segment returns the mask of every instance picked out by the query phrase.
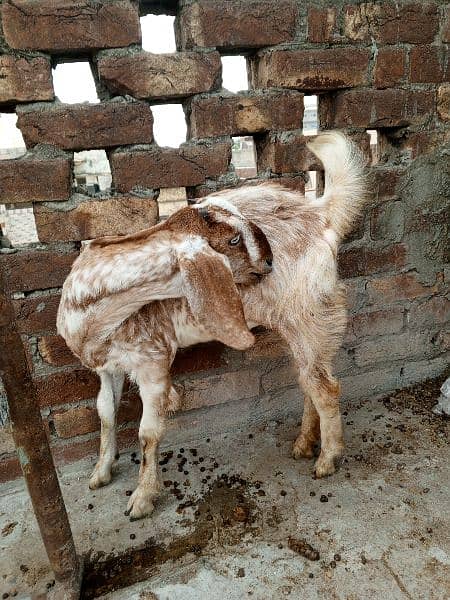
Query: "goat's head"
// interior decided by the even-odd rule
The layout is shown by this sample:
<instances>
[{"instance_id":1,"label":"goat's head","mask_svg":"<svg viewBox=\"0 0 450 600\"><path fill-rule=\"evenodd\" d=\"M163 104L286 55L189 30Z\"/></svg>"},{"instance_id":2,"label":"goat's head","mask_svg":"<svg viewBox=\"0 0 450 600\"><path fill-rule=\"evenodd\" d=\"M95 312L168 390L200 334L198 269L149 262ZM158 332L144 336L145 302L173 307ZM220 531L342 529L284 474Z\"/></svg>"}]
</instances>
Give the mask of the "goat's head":
<instances>
[{"instance_id":1,"label":"goat's head","mask_svg":"<svg viewBox=\"0 0 450 600\"><path fill-rule=\"evenodd\" d=\"M243 217L235 207L222 199L211 197L193 206L207 226L205 236L208 240L209 245L216 251L228 257L234 280L237 284L247 285L259 281L262 276L271 272L273 258L271 249L268 241L262 230L253 223Z\"/></svg>"}]
</instances>

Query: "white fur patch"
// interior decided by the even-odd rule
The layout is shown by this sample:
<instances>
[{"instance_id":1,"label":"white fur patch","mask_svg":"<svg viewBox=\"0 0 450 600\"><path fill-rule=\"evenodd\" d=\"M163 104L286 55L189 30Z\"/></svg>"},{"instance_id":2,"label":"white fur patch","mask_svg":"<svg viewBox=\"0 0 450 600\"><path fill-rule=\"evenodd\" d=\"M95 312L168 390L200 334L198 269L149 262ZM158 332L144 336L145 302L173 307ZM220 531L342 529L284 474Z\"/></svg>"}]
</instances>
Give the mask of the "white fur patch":
<instances>
[{"instance_id":1,"label":"white fur patch","mask_svg":"<svg viewBox=\"0 0 450 600\"><path fill-rule=\"evenodd\" d=\"M210 206L216 206L225 210L236 216L242 217L242 215L234 205L228 200L224 198L220 197L212 197L210 198L208 197L199 204L194 205L194 208L198 208Z\"/></svg>"},{"instance_id":2,"label":"white fur patch","mask_svg":"<svg viewBox=\"0 0 450 600\"><path fill-rule=\"evenodd\" d=\"M207 242L203 238L199 236L189 236L184 240L176 246L178 253L189 259L194 259L197 254L205 250L208 246Z\"/></svg>"}]
</instances>

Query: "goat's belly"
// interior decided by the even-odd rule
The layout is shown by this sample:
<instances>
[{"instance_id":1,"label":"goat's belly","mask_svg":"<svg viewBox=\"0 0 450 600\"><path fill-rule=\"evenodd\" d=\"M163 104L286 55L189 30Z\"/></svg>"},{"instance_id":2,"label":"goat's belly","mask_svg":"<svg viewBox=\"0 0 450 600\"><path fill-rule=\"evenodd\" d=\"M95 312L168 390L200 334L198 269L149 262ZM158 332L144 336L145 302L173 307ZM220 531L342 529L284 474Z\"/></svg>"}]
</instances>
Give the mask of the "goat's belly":
<instances>
[{"instance_id":1,"label":"goat's belly","mask_svg":"<svg viewBox=\"0 0 450 600\"><path fill-rule=\"evenodd\" d=\"M209 332L205 328L188 323L179 322L175 324L175 330L178 346L181 348L185 348L195 344L211 341L213 338Z\"/></svg>"}]
</instances>

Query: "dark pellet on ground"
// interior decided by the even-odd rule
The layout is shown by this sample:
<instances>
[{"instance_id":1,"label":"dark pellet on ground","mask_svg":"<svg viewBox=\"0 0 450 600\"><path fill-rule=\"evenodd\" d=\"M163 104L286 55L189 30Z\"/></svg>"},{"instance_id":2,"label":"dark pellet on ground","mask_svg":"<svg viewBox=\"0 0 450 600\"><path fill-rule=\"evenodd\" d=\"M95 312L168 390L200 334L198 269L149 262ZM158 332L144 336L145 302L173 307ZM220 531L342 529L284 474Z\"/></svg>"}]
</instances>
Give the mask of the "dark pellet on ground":
<instances>
[{"instance_id":1,"label":"dark pellet on ground","mask_svg":"<svg viewBox=\"0 0 450 600\"><path fill-rule=\"evenodd\" d=\"M219 465L218 464L217 462L214 462L213 466L216 470L217 469Z\"/></svg>"},{"instance_id":2,"label":"dark pellet on ground","mask_svg":"<svg viewBox=\"0 0 450 600\"><path fill-rule=\"evenodd\" d=\"M141 461L139 460L141 459L137 459L133 462L137 465L139 465Z\"/></svg>"},{"instance_id":3,"label":"dark pellet on ground","mask_svg":"<svg viewBox=\"0 0 450 600\"><path fill-rule=\"evenodd\" d=\"M328 497L332 497L334 495L330 492L328 492L327 495Z\"/></svg>"},{"instance_id":4,"label":"dark pellet on ground","mask_svg":"<svg viewBox=\"0 0 450 600\"><path fill-rule=\"evenodd\" d=\"M130 496L132 495L132 491L131 490L127 490L125 493L126 496Z\"/></svg>"},{"instance_id":5,"label":"dark pellet on ground","mask_svg":"<svg viewBox=\"0 0 450 600\"><path fill-rule=\"evenodd\" d=\"M290 537L288 539L288 547L295 552L308 559L314 561L319 560L320 556L319 552L312 547L309 543L302 539L297 539Z\"/></svg>"},{"instance_id":6,"label":"dark pellet on ground","mask_svg":"<svg viewBox=\"0 0 450 600\"><path fill-rule=\"evenodd\" d=\"M204 462L204 457L199 457L199 462Z\"/></svg>"},{"instance_id":7,"label":"dark pellet on ground","mask_svg":"<svg viewBox=\"0 0 450 600\"><path fill-rule=\"evenodd\" d=\"M264 491L265 490L261 490L261 489L257 491L257 495L260 496L264 496L266 495Z\"/></svg>"},{"instance_id":8,"label":"dark pellet on ground","mask_svg":"<svg viewBox=\"0 0 450 600\"><path fill-rule=\"evenodd\" d=\"M167 468L165 467L164 467L160 470L163 472L167 472Z\"/></svg>"},{"instance_id":9,"label":"dark pellet on ground","mask_svg":"<svg viewBox=\"0 0 450 600\"><path fill-rule=\"evenodd\" d=\"M237 573L237 577L241 577L239 578L245 577L245 571L242 567L238 569Z\"/></svg>"},{"instance_id":10,"label":"dark pellet on ground","mask_svg":"<svg viewBox=\"0 0 450 600\"><path fill-rule=\"evenodd\" d=\"M194 456L197 456L197 449L190 449L190 453Z\"/></svg>"},{"instance_id":11,"label":"dark pellet on ground","mask_svg":"<svg viewBox=\"0 0 450 600\"><path fill-rule=\"evenodd\" d=\"M352 475L348 472L346 472L345 475L346 478L350 478L351 476Z\"/></svg>"},{"instance_id":12,"label":"dark pellet on ground","mask_svg":"<svg viewBox=\"0 0 450 600\"><path fill-rule=\"evenodd\" d=\"M314 574L312 573L310 573L309 572L308 577L312 579L313 577L314 579Z\"/></svg>"},{"instance_id":13,"label":"dark pellet on ground","mask_svg":"<svg viewBox=\"0 0 450 600\"><path fill-rule=\"evenodd\" d=\"M288 493L284 490L281 490L280 493L281 496L286 496L287 494Z\"/></svg>"},{"instance_id":14,"label":"dark pellet on ground","mask_svg":"<svg viewBox=\"0 0 450 600\"><path fill-rule=\"evenodd\" d=\"M337 566L335 561L334 560L330 562L330 567L334 569Z\"/></svg>"},{"instance_id":15,"label":"dark pellet on ground","mask_svg":"<svg viewBox=\"0 0 450 600\"><path fill-rule=\"evenodd\" d=\"M281 543L278 544L278 549L283 549L283 544Z\"/></svg>"},{"instance_id":16,"label":"dark pellet on ground","mask_svg":"<svg viewBox=\"0 0 450 600\"><path fill-rule=\"evenodd\" d=\"M341 555L337 553L336 553L333 558L334 558L335 561L339 562L341 559Z\"/></svg>"},{"instance_id":17,"label":"dark pellet on ground","mask_svg":"<svg viewBox=\"0 0 450 600\"><path fill-rule=\"evenodd\" d=\"M424 495L425 494L429 493L430 489L428 488L424 488L423 491Z\"/></svg>"},{"instance_id":18,"label":"dark pellet on ground","mask_svg":"<svg viewBox=\"0 0 450 600\"><path fill-rule=\"evenodd\" d=\"M90 510L92 510L94 508L93 504L89 503L91 504L88 504L87 508Z\"/></svg>"},{"instance_id":19,"label":"dark pellet on ground","mask_svg":"<svg viewBox=\"0 0 450 600\"><path fill-rule=\"evenodd\" d=\"M361 555L361 562L362 564L366 564L367 563L367 559L366 559L365 555Z\"/></svg>"},{"instance_id":20,"label":"dark pellet on ground","mask_svg":"<svg viewBox=\"0 0 450 600\"><path fill-rule=\"evenodd\" d=\"M310 496L313 497L317 494L313 491L310 491Z\"/></svg>"},{"instance_id":21,"label":"dark pellet on ground","mask_svg":"<svg viewBox=\"0 0 450 600\"><path fill-rule=\"evenodd\" d=\"M320 502L328 502L328 496L324 495L321 495L320 500Z\"/></svg>"},{"instance_id":22,"label":"dark pellet on ground","mask_svg":"<svg viewBox=\"0 0 450 600\"><path fill-rule=\"evenodd\" d=\"M251 439L253 438L253 434L249 433L251 434L248 434L248 438Z\"/></svg>"},{"instance_id":23,"label":"dark pellet on ground","mask_svg":"<svg viewBox=\"0 0 450 600\"><path fill-rule=\"evenodd\" d=\"M184 476L185 475L188 475L190 473L187 471L183 471Z\"/></svg>"},{"instance_id":24,"label":"dark pellet on ground","mask_svg":"<svg viewBox=\"0 0 450 600\"><path fill-rule=\"evenodd\" d=\"M133 532L131 535L130 533L130 539L133 540L137 537L136 536Z\"/></svg>"},{"instance_id":25,"label":"dark pellet on ground","mask_svg":"<svg viewBox=\"0 0 450 600\"><path fill-rule=\"evenodd\" d=\"M166 480L162 482L165 487L170 487L172 485L172 481L170 480ZM128 496L128 491L127 494Z\"/></svg>"},{"instance_id":26,"label":"dark pellet on ground","mask_svg":"<svg viewBox=\"0 0 450 600\"><path fill-rule=\"evenodd\" d=\"M20 564L20 568L19 566L21 572L24 573L28 572L29 568L26 565L22 564L21 566Z\"/></svg>"},{"instance_id":27,"label":"dark pellet on ground","mask_svg":"<svg viewBox=\"0 0 450 600\"><path fill-rule=\"evenodd\" d=\"M206 468L205 467L201 467L200 470L201 472L205 472L206 470Z\"/></svg>"},{"instance_id":28,"label":"dark pellet on ground","mask_svg":"<svg viewBox=\"0 0 450 600\"><path fill-rule=\"evenodd\" d=\"M136 458L136 452L132 452L134 453L131 453L131 457L132 459Z\"/></svg>"},{"instance_id":29,"label":"dark pellet on ground","mask_svg":"<svg viewBox=\"0 0 450 600\"><path fill-rule=\"evenodd\" d=\"M210 438L207 438L206 441L208 444L210 442Z\"/></svg>"},{"instance_id":30,"label":"dark pellet on ground","mask_svg":"<svg viewBox=\"0 0 450 600\"><path fill-rule=\"evenodd\" d=\"M200 515L200 511L198 510L197 510L194 512L194 516L197 517L201 516Z\"/></svg>"},{"instance_id":31,"label":"dark pellet on ground","mask_svg":"<svg viewBox=\"0 0 450 600\"><path fill-rule=\"evenodd\" d=\"M179 452L183 454L185 451L185 449L184 448L180 448L179 451Z\"/></svg>"}]
</instances>

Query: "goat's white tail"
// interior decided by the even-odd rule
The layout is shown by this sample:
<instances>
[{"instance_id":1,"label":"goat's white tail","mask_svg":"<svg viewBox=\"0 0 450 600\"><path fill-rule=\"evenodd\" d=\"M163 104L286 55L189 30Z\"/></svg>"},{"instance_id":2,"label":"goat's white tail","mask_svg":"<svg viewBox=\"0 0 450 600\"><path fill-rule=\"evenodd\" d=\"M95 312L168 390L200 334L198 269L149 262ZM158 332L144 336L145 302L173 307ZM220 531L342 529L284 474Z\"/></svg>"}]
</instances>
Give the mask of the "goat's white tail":
<instances>
[{"instance_id":1,"label":"goat's white tail","mask_svg":"<svg viewBox=\"0 0 450 600\"><path fill-rule=\"evenodd\" d=\"M337 131L328 131L320 134L306 146L322 161L325 172L325 190L320 202L328 207L330 225L341 239L351 231L366 201L368 194L363 155L357 147L343 134Z\"/></svg>"}]
</instances>

